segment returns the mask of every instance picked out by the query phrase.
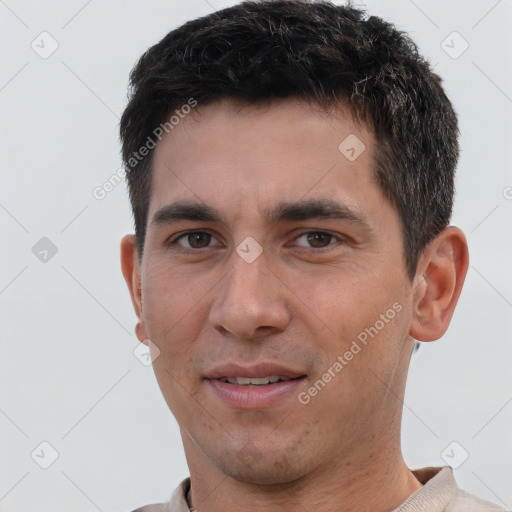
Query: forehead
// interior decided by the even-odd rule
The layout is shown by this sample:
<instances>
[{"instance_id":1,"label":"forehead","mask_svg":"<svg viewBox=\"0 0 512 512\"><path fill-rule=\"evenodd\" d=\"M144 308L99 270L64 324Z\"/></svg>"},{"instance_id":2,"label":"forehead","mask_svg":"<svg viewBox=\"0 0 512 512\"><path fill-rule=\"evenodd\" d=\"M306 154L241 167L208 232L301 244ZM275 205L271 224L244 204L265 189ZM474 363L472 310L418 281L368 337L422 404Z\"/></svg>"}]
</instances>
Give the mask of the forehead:
<instances>
[{"instance_id":1,"label":"forehead","mask_svg":"<svg viewBox=\"0 0 512 512\"><path fill-rule=\"evenodd\" d=\"M234 219L246 215L248 211L262 213L278 203L295 201L306 198L334 199L360 210L360 203L364 198L376 200L381 193L372 174L374 146L374 137L366 126L355 124L348 110L340 108L330 113L299 100L286 100L263 105L245 105L227 99L203 107L199 104L189 115L181 118L179 123L158 143L153 156L152 183L149 218L162 206L172 201L189 201L205 203L219 210L229 210Z\"/></svg>"}]
</instances>

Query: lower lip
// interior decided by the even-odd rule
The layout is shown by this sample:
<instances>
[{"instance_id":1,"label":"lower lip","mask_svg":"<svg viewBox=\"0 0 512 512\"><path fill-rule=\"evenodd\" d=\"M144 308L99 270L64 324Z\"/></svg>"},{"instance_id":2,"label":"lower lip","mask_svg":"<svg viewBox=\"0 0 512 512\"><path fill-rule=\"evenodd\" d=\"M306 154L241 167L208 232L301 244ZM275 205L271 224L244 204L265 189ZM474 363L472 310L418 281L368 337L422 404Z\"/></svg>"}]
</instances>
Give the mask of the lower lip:
<instances>
[{"instance_id":1,"label":"lower lip","mask_svg":"<svg viewBox=\"0 0 512 512\"><path fill-rule=\"evenodd\" d=\"M208 379L207 382L216 395L225 403L231 407L239 409L261 409L270 407L290 396L297 396L299 392L298 390L306 377L302 377L287 381L283 381L262 386L256 386L252 387L239 385L235 385L214 379Z\"/></svg>"}]
</instances>

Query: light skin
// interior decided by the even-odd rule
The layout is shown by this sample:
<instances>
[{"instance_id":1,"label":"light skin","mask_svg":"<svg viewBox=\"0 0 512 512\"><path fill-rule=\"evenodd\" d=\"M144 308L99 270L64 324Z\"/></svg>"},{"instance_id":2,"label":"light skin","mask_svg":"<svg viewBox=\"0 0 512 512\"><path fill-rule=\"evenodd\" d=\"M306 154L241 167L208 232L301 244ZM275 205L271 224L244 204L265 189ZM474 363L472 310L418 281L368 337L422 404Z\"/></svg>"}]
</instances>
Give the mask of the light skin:
<instances>
[{"instance_id":1,"label":"light skin","mask_svg":"<svg viewBox=\"0 0 512 512\"><path fill-rule=\"evenodd\" d=\"M137 316L136 333L140 341L161 352L152 362L160 388L180 427L191 478L190 501L198 512L225 512L245 510L287 511L391 511L421 486L404 462L399 444L404 392L413 340L428 341L440 338L448 327L468 268L468 254L464 233L452 226L442 231L421 255L413 281L408 277L404 260L401 225L397 211L383 195L372 174L375 143L370 129L355 123L342 107L333 116L298 100L279 101L265 106L244 106L225 100L197 109L159 142L155 150L145 249L139 266L133 234L124 237L121 244L122 268ZM226 403L213 391L208 378L213 368L229 361L246 367L261 362L277 363L304 375L291 394L266 407L245 408ZM397 302L402 308L361 349L306 405L298 400L298 393L307 392L351 345L361 332L373 325ZM367 147L355 161L349 161L337 147L349 134L355 134ZM263 248L261 254L249 264L235 249L249 236ZM154 223L155 213L175 203L210 207L194 209L195 219L182 208L169 210ZM335 216L333 204L342 206ZM187 236L190 230L204 234Z\"/></svg>"}]
</instances>

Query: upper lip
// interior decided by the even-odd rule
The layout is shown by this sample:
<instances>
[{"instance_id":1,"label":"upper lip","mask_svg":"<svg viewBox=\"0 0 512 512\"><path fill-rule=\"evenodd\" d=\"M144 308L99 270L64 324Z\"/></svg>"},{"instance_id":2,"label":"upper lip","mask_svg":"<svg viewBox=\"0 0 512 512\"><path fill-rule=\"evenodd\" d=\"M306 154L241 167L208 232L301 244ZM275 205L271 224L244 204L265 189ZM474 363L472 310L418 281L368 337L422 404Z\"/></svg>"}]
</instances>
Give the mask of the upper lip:
<instances>
[{"instance_id":1,"label":"upper lip","mask_svg":"<svg viewBox=\"0 0 512 512\"><path fill-rule=\"evenodd\" d=\"M243 366L233 363L228 363L214 368L210 371L206 373L206 378L212 379L242 377L251 378L261 378L269 376L279 376L291 379L304 376L305 374L299 370L273 363L264 363L254 364L250 366Z\"/></svg>"}]
</instances>

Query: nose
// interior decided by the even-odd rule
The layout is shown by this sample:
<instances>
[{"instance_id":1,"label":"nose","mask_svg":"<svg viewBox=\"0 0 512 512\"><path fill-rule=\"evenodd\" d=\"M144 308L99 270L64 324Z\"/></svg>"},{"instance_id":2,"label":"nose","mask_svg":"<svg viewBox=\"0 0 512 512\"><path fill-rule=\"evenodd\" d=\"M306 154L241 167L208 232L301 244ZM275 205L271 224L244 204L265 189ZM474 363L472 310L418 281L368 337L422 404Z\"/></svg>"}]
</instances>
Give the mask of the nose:
<instances>
[{"instance_id":1,"label":"nose","mask_svg":"<svg viewBox=\"0 0 512 512\"><path fill-rule=\"evenodd\" d=\"M247 263L234 252L233 257L233 263L229 271L219 284L220 288L211 307L209 315L209 321L221 334L239 339L252 340L258 337L284 331L289 324L291 317L286 298L288 288L267 265L261 256L253 262Z\"/></svg>"}]
</instances>

